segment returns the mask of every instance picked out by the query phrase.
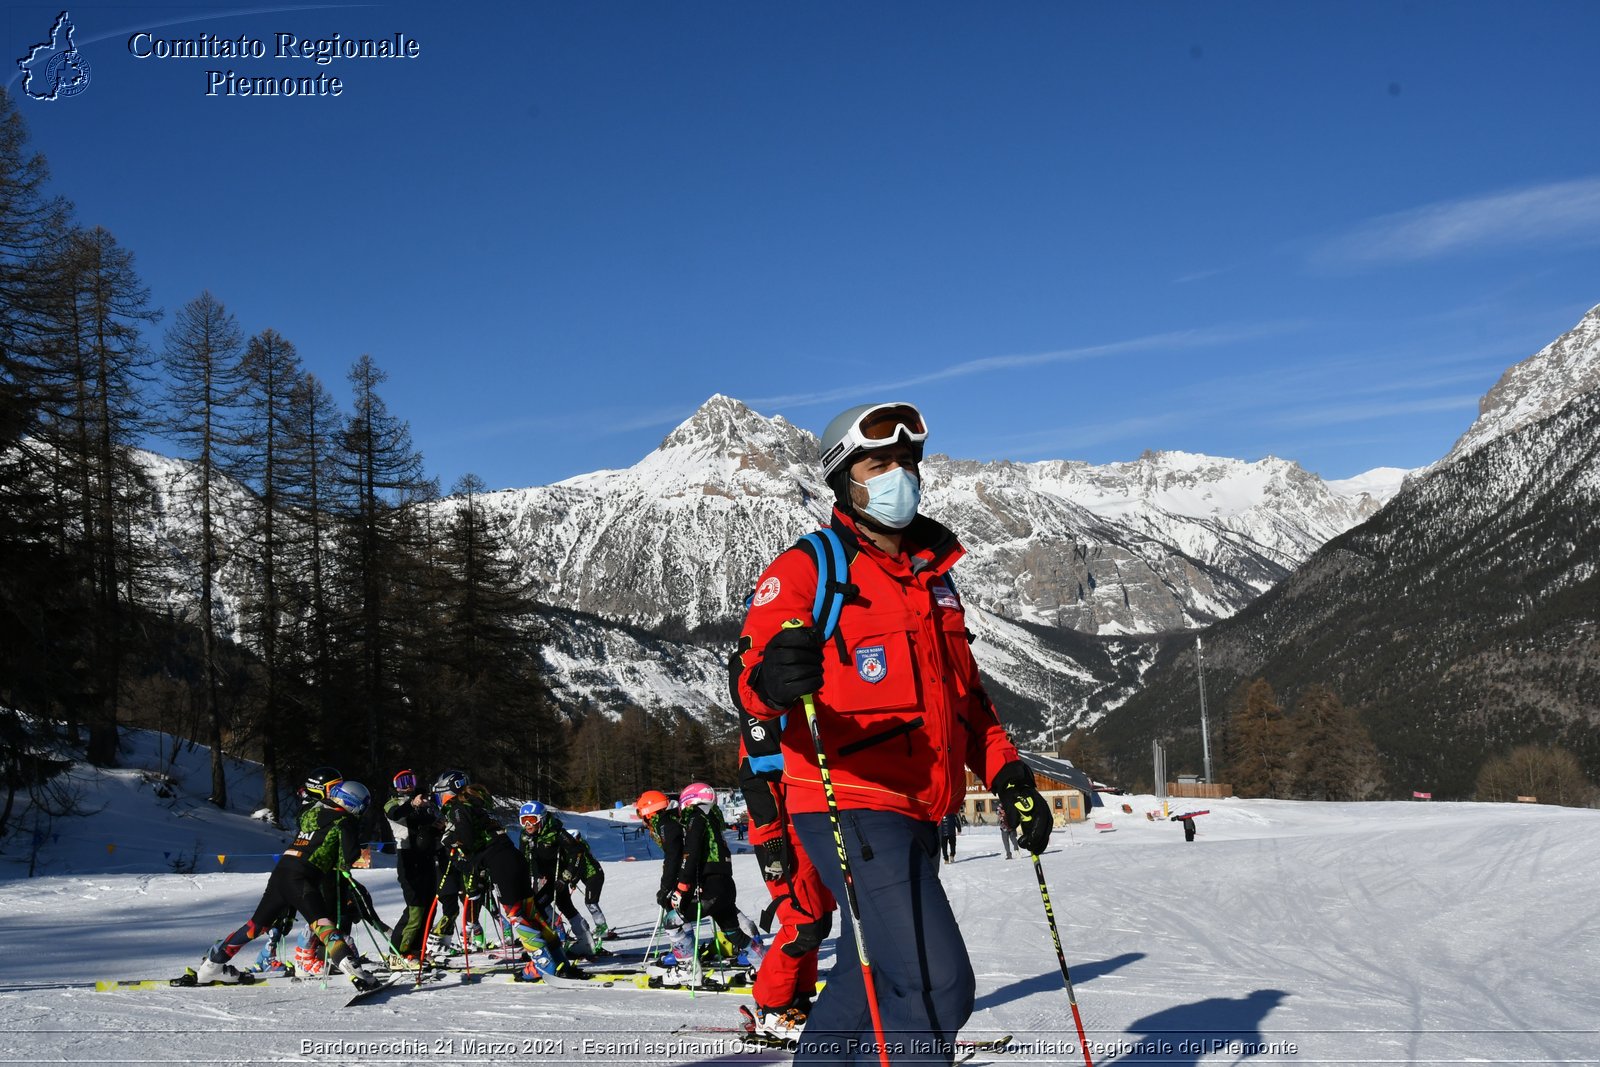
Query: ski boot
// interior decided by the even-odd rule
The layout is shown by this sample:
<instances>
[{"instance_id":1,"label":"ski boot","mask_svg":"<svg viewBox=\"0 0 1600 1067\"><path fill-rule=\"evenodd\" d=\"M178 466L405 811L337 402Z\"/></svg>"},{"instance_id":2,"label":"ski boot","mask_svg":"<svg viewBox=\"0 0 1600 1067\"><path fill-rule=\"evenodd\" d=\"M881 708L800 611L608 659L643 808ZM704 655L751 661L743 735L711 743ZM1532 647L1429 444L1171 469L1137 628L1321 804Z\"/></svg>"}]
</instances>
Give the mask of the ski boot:
<instances>
[{"instance_id":1,"label":"ski boot","mask_svg":"<svg viewBox=\"0 0 1600 1067\"><path fill-rule=\"evenodd\" d=\"M680 958L675 952L668 952L645 968L649 984L664 986L684 986L696 984L697 970L692 960Z\"/></svg>"},{"instance_id":2,"label":"ski boot","mask_svg":"<svg viewBox=\"0 0 1600 1067\"><path fill-rule=\"evenodd\" d=\"M301 977L313 978L322 977L326 972L326 961L318 954L317 949L307 945L298 945L294 951L294 968L295 974Z\"/></svg>"},{"instance_id":3,"label":"ski boot","mask_svg":"<svg viewBox=\"0 0 1600 1067\"><path fill-rule=\"evenodd\" d=\"M764 945L760 938L756 936L751 938L748 945L736 956L735 961L738 966L754 972L759 968L766 953Z\"/></svg>"},{"instance_id":4,"label":"ski boot","mask_svg":"<svg viewBox=\"0 0 1600 1067\"><path fill-rule=\"evenodd\" d=\"M758 1005L754 1013L741 1005L741 1014L745 1016L747 1033L767 1043L794 1048L808 1015L798 1007L780 1008L764 1008Z\"/></svg>"},{"instance_id":5,"label":"ski boot","mask_svg":"<svg viewBox=\"0 0 1600 1067\"><path fill-rule=\"evenodd\" d=\"M598 904L588 903L586 907L590 917L590 922L593 932L593 939L596 947L603 947L603 942L610 932L610 928L604 913Z\"/></svg>"},{"instance_id":6,"label":"ski boot","mask_svg":"<svg viewBox=\"0 0 1600 1067\"><path fill-rule=\"evenodd\" d=\"M541 981L545 976L556 977L560 976L559 968L545 947L539 946L531 951L529 960L520 971L514 972L516 981L533 982Z\"/></svg>"},{"instance_id":7,"label":"ski boot","mask_svg":"<svg viewBox=\"0 0 1600 1067\"><path fill-rule=\"evenodd\" d=\"M351 978L352 983L358 990L365 991L377 988L380 982L371 972L362 967L357 957L353 955L346 955L338 962L338 970Z\"/></svg>"},{"instance_id":8,"label":"ski boot","mask_svg":"<svg viewBox=\"0 0 1600 1067\"><path fill-rule=\"evenodd\" d=\"M576 921L568 925L571 935L570 941L566 942L565 949L569 956L586 957L593 957L598 953L599 947L597 942L587 927L580 922Z\"/></svg>"},{"instance_id":9,"label":"ski boot","mask_svg":"<svg viewBox=\"0 0 1600 1067\"><path fill-rule=\"evenodd\" d=\"M453 938L448 932L443 934L430 934L427 940L426 958L431 962L441 964L449 964L453 958L460 955Z\"/></svg>"},{"instance_id":10,"label":"ski boot","mask_svg":"<svg viewBox=\"0 0 1600 1067\"><path fill-rule=\"evenodd\" d=\"M216 960L209 951L203 958L199 966L194 969L196 985L227 984L239 984L242 980L241 974L230 964L223 960Z\"/></svg>"}]
</instances>

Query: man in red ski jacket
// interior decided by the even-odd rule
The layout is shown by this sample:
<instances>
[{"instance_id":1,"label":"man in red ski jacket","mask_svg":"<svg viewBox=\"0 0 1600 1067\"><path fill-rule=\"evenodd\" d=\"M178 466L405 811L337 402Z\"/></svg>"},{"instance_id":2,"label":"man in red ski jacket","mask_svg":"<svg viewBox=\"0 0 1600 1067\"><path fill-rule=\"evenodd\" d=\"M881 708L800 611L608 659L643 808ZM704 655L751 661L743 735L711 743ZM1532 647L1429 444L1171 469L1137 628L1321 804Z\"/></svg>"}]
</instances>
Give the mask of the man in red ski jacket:
<instances>
[{"instance_id":1,"label":"man in red ski jacket","mask_svg":"<svg viewBox=\"0 0 1600 1067\"><path fill-rule=\"evenodd\" d=\"M951 1063L954 1038L973 1010L975 988L970 959L939 879L937 821L961 805L968 766L999 796L1025 848L1042 852L1050 834L1050 815L981 685L961 601L948 572L964 553L951 530L918 513L925 421L914 405L899 403L851 407L828 424L821 441L823 473L836 498L831 525L844 545L849 565L847 594L835 632L825 643L812 618L819 567L803 549L782 553L761 575L742 630L736 685L745 713L769 721L788 714L781 736L785 798L796 835L812 857L836 857L836 840L801 697L814 693L819 730L835 794L890 1059L896 1063ZM880 1062L855 941L842 939L837 962L802 1034L795 1063ZM840 864L823 860L817 870L836 898L845 896Z\"/></svg>"}]
</instances>

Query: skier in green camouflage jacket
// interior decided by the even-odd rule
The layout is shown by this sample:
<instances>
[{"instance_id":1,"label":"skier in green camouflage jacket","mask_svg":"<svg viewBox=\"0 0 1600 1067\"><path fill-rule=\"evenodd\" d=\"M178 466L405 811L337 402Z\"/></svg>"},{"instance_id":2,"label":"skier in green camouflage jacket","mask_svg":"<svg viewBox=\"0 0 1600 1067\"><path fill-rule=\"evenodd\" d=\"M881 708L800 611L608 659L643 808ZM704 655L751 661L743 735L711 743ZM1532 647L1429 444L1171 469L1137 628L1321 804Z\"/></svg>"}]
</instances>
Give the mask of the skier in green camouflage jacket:
<instances>
[{"instance_id":1,"label":"skier in green camouflage jacket","mask_svg":"<svg viewBox=\"0 0 1600 1067\"><path fill-rule=\"evenodd\" d=\"M295 911L302 915L325 950L331 968L349 975L354 983L363 989L377 984L371 973L362 968L344 933L336 927L324 890L330 876L337 878L359 858L361 844L357 821L370 802L370 794L363 784L335 779L327 785L326 798L302 815L302 832L279 857L261 899L250 920L214 946L193 971L196 984L238 983L242 976L229 962L246 944L270 930L286 912Z\"/></svg>"}]
</instances>

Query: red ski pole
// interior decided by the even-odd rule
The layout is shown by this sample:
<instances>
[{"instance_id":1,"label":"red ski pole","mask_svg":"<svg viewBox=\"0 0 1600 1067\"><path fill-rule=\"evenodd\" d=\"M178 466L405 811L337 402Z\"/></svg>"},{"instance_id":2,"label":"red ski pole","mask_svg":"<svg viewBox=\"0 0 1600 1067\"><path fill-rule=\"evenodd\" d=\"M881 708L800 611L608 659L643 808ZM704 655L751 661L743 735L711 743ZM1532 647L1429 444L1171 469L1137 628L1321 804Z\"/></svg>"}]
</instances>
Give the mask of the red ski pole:
<instances>
[{"instance_id":1,"label":"red ski pole","mask_svg":"<svg viewBox=\"0 0 1600 1067\"><path fill-rule=\"evenodd\" d=\"M421 986L424 971L427 961L429 947L428 942L432 935L432 925L435 912L439 904L439 898L437 892L428 910L422 932L422 944L418 952L418 963L416 984Z\"/></svg>"}]
</instances>

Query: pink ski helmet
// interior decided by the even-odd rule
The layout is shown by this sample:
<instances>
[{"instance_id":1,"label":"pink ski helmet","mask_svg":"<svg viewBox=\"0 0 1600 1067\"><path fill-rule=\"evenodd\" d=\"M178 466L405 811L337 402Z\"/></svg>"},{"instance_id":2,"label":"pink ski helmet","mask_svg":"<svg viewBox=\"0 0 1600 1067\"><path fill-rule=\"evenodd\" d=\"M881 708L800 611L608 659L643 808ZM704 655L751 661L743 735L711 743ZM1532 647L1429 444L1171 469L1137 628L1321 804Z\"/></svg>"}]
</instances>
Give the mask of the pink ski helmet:
<instances>
[{"instance_id":1,"label":"pink ski helmet","mask_svg":"<svg viewBox=\"0 0 1600 1067\"><path fill-rule=\"evenodd\" d=\"M716 804L716 796L714 790L708 784L701 782L694 782L685 787L681 792L679 798L681 806L686 807L698 805L704 809L708 809Z\"/></svg>"}]
</instances>

